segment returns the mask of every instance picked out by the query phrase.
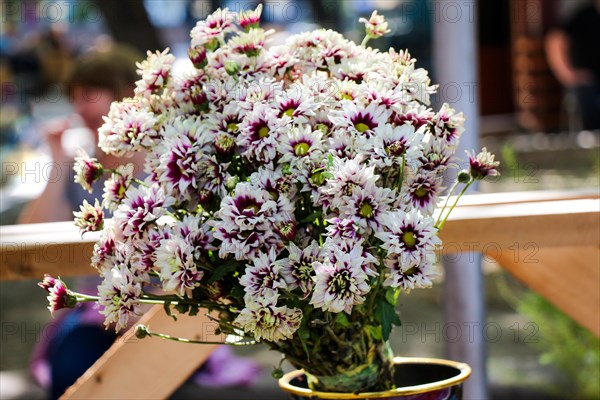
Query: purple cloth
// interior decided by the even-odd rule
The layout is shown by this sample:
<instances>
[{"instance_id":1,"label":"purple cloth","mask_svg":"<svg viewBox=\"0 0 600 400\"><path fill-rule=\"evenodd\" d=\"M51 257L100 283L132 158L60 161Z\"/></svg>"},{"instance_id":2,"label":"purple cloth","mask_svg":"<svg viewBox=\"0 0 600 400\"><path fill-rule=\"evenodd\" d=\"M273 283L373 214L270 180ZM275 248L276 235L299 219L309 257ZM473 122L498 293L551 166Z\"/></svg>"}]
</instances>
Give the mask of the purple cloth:
<instances>
[{"instance_id":1,"label":"purple cloth","mask_svg":"<svg viewBox=\"0 0 600 400\"><path fill-rule=\"evenodd\" d=\"M198 385L208 387L245 386L252 386L258 379L261 372L261 368L257 363L250 359L244 357L236 356L228 346L224 345L217 348L211 355L200 370L194 375L192 380Z\"/></svg>"}]
</instances>

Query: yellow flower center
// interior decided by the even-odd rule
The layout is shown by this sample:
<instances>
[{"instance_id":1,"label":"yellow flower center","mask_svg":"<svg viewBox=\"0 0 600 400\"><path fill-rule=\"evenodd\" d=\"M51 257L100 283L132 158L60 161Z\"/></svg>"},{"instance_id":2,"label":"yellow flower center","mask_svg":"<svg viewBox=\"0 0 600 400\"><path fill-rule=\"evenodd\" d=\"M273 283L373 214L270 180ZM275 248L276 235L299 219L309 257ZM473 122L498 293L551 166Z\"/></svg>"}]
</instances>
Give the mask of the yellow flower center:
<instances>
[{"instance_id":1,"label":"yellow flower center","mask_svg":"<svg viewBox=\"0 0 600 400\"><path fill-rule=\"evenodd\" d=\"M226 128L228 132L237 132L238 130L238 124L233 122L229 122L231 123L228 123Z\"/></svg>"},{"instance_id":2,"label":"yellow flower center","mask_svg":"<svg viewBox=\"0 0 600 400\"><path fill-rule=\"evenodd\" d=\"M311 182L315 184L317 186L321 186L323 183L325 179L325 176L321 173L323 172L315 172L310 178Z\"/></svg>"},{"instance_id":3,"label":"yellow flower center","mask_svg":"<svg viewBox=\"0 0 600 400\"><path fill-rule=\"evenodd\" d=\"M289 117L292 117L296 109L294 108L290 108L286 110L282 113L285 115Z\"/></svg>"},{"instance_id":4,"label":"yellow flower center","mask_svg":"<svg viewBox=\"0 0 600 400\"><path fill-rule=\"evenodd\" d=\"M255 213L253 214L259 214L257 213L261 210L260 209L257 205L249 205L244 208L244 210L251 210Z\"/></svg>"},{"instance_id":5,"label":"yellow flower center","mask_svg":"<svg viewBox=\"0 0 600 400\"><path fill-rule=\"evenodd\" d=\"M402 238L402 240L407 247L414 247L416 244L417 239L415 233L410 231L408 232L403 233Z\"/></svg>"},{"instance_id":6,"label":"yellow flower center","mask_svg":"<svg viewBox=\"0 0 600 400\"><path fill-rule=\"evenodd\" d=\"M406 272L405 270L404 275L410 276L411 275L415 274L417 271L417 267L413 267L409 268Z\"/></svg>"},{"instance_id":7,"label":"yellow flower center","mask_svg":"<svg viewBox=\"0 0 600 400\"><path fill-rule=\"evenodd\" d=\"M370 204L366 203L363 203L360 208L359 213L362 217L368 218L372 216L373 214L373 208Z\"/></svg>"},{"instance_id":8,"label":"yellow flower center","mask_svg":"<svg viewBox=\"0 0 600 400\"><path fill-rule=\"evenodd\" d=\"M359 123L355 125L355 129L360 133L363 133L369 130L370 129L369 126L364 123Z\"/></svg>"},{"instance_id":9,"label":"yellow flower center","mask_svg":"<svg viewBox=\"0 0 600 400\"><path fill-rule=\"evenodd\" d=\"M294 153L298 156L303 156L307 154L310 148L310 145L304 142L303 142L295 144L294 147Z\"/></svg>"},{"instance_id":10,"label":"yellow flower center","mask_svg":"<svg viewBox=\"0 0 600 400\"><path fill-rule=\"evenodd\" d=\"M423 187L419 187L415 192L415 195L418 197L424 197L428 194L428 190Z\"/></svg>"},{"instance_id":11,"label":"yellow flower center","mask_svg":"<svg viewBox=\"0 0 600 400\"><path fill-rule=\"evenodd\" d=\"M264 126L259 129L258 134L259 138L264 139L262 138L266 138L269 134L270 132L268 127Z\"/></svg>"}]
</instances>

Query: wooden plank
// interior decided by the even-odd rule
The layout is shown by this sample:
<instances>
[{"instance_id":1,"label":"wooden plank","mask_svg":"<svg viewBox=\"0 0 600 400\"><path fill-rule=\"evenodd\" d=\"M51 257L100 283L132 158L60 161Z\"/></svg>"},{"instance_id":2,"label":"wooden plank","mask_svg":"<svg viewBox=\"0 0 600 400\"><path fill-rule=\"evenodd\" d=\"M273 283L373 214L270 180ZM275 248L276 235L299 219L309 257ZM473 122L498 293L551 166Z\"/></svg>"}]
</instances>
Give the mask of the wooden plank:
<instances>
[{"instance_id":1,"label":"wooden plank","mask_svg":"<svg viewBox=\"0 0 600 400\"><path fill-rule=\"evenodd\" d=\"M0 226L0 280L40 279L46 273L56 276L79 276L95 274L95 270L90 267L93 245L99 237L99 233L93 232L88 233L82 238L78 230L72 222L62 222L5 226Z\"/></svg>"},{"instance_id":2,"label":"wooden plank","mask_svg":"<svg viewBox=\"0 0 600 400\"><path fill-rule=\"evenodd\" d=\"M600 248L596 246L587 247L551 248L543 248L526 262L522 259L515 259L511 253L498 256L498 261L503 267L533 290L541 295L600 338Z\"/></svg>"},{"instance_id":3,"label":"wooden plank","mask_svg":"<svg viewBox=\"0 0 600 400\"><path fill-rule=\"evenodd\" d=\"M460 200L458 207L469 206L504 204L525 203L547 201L586 199L600 198L600 190L595 188L593 189L561 190L529 191L513 192L478 193L463 196ZM452 196L450 200L452 202L456 197Z\"/></svg>"},{"instance_id":4,"label":"wooden plank","mask_svg":"<svg viewBox=\"0 0 600 400\"><path fill-rule=\"evenodd\" d=\"M499 201L510 201L511 196L497 198L486 195L470 195L461 199L471 205L460 205L456 207L440 235L444 243L443 254L472 251L490 253L492 258L499 248L503 251L529 251L533 247L597 245L600 241L600 201L591 194L576 192L569 194L578 198L571 200L541 201L542 194L530 197L531 202L519 203L499 203ZM54 223L0 227L0 280L39 279L46 273L65 277L95 274L95 270L89 267L93 246L98 237L98 233L86 233L82 239L72 222ZM568 196L561 192L550 192L549 197L553 199ZM480 196L485 196L487 200L482 200ZM524 199L522 195L515 196Z\"/></svg>"},{"instance_id":5,"label":"wooden plank","mask_svg":"<svg viewBox=\"0 0 600 400\"><path fill-rule=\"evenodd\" d=\"M157 338L136 339L134 328L127 332L119 339L65 393L60 399L110 400L133 399L164 399L169 397L210 355L217 345L205 345L181 343ZM224 337L213 335L216 324L203 315L194 316L180 315L176 322L164 312L162 306L155 306L142 317L140 322L146 325L153 331L196 340L223 341Z\"/></svg>"},{"instance_id":6,"label":"wooden plank","mask_svg":"<svg viewBox=\"0 0 600 400\"><path fill-rule=\"evenodd\" d=\"M495 253L525 252L547 247L596 246L600 244L600 201L596 199L580 199L556 201L457 207L440 233L440 237L444 243L443 254L451 254L461 252L483 252L495 258Z\"/></svg>"}]
</instances>

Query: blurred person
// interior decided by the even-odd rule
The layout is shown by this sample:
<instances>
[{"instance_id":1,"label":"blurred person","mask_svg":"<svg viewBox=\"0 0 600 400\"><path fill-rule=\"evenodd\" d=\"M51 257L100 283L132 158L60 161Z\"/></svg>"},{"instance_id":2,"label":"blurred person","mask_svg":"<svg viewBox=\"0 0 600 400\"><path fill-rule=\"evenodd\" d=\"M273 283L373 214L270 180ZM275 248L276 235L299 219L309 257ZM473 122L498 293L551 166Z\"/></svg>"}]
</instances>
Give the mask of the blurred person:
<instances>
[{"instance_id":1,"label":"blurred person","mask_svg":"<svg viewBox=\"0 0 600 400\"><path fill-rule=\"evenodd\" d=\"M78 210L84 199L91 203L102 193L103 180L96 182L94 193L90 194L73 181L72 167L74 163L74 154L65 147L65 134L73 127L77 120L81 120L83 124L92 134L94 143L98 143L98 130L103 124L103 116L107 115L112 102L132 95L137 76L135 63L144 57L135 50L128 47L119 45L84 55L77 62L66 84L75 115L49 122L42 130L52 157L51 171L46 175L57 179L49 179L41 196L26 206L19 218L19 223L34 223L72 220L74 211ZM114 168L126 162L133 162L138 173L142 171L144 155L139 153L131 159L123 160L94 148L88 149L106 168Z\"/></svg>"},{"instance_id":2,"label":"blurred person","mask_svg":"<svg viewBox=\"0 0 600 400\"><path fill-rule=\"evenodd\" d=\"M582 129L587 130L600 129L600 0L595 0L594 4L589 4L573 14L573 16L549 32L546 38L546 51L549 64L555 75L564 87L576 97L582 120Z\"/></svg>"}]
</instances>

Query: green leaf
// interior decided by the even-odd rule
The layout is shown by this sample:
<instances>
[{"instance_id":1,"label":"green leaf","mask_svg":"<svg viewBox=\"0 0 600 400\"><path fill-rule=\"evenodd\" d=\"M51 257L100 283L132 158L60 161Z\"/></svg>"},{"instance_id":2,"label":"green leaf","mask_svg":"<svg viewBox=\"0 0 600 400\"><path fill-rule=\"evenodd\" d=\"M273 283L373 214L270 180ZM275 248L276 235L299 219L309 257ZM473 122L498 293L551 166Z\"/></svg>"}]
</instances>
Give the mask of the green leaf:
<instances>
[{"instance_id":1,"label":"green leaf","mask_svg":"<svg viewBox=\"0 0 600 400\"><path fill-rule=\"evenodd\" d=\"M199 309L200 309L198 305L191 305L190 308L188 315L191 316L195 316L199 313Z\"/></svg>"},{"instance_id":2,"label":"green leaf","mask_svg":"<svg viewBox=\"0 0 600 400\"><path fill-rule=\"evenodd\" d=\"M179 303L175 305L175 309L180 313L183 314L187 313L191 305L183 303Z\"/></svg>"},{"instance_id":3,"label":"green leaf","mask_svg":"<svg viewBox=\"0 0 600 400\"><path fill-rule=\"evenodd\" d=\"M339 312L341 313L338 313L335 319L335 323L344 328L346 328L350 326L350 323L345 313L343 312Z\"/></svg>"},{"instance_id":4,"label":"green leaf","mask_svg":"<svg viewBox=\"0 0 600 400\"><path fill-rule=\"evenodd\" d=\"M235 260L231 260L220 266L217 266L212 274L208 280L208 284L213 283L220 279L224 277L227 273L232 272L240 265L239 261Z\"/></svg>"},{"instance_id":5,"label":"green leaf","mask_svg":"<svg viewBox=\"0 0 600 400\"><path fill-rule=\"evenodd\" d=\"M303 223L310 223L314 221L322 215L322 211L316 211L306 217L299 222Z\"/></svg>"},{"instance_id":6,"label":"green leaf","mask_svg":"<svg viewBox=\"0 0 600 400\"><path fill-rule=\"evenodd\" d=\"M163 304L164 309L167 315L171 317L176 321L177 321L177 316L172 314L171 309L170 307L171 303L170 301L165 301Z\"/></svg>"},{"instance_id":7,"label":"green leaf","mask_svg":"<svg viewBox=\"0 0 600 400\"><path fill-rule=\"evenodd\" d=\"M369 331L372 338L376 340L382 340L383 336L382 332L382 328L381 326L377 326L367 325L367 327L366 327Z\"/></svg>"},{"instance_id":8,"label":"green leaf","mask_svg":"<svg viewBox=\"0 0 600 400\"><path fill-rule=\"evenodd\" d=\"M395 289L391 287L387 289L385 293L385 297L388 303L394 306L397 304L397 300L401 291L400 289Z\"/></svg>"},{"instance_id":9,"label":"green leaf","mask_svg":"<svg viewBox=\"0 0 600 400\"><path fill-rule=\"evenodd\" d=\"M388 340L392 329L395 324L397 326L401 325L401 321L399 317L396 312L395 307L388 302L385 298L379 297L377 300L375 312L374 316L377 321L381 323L381 327L383 340Z\"/></svg>"}]
</instances>

